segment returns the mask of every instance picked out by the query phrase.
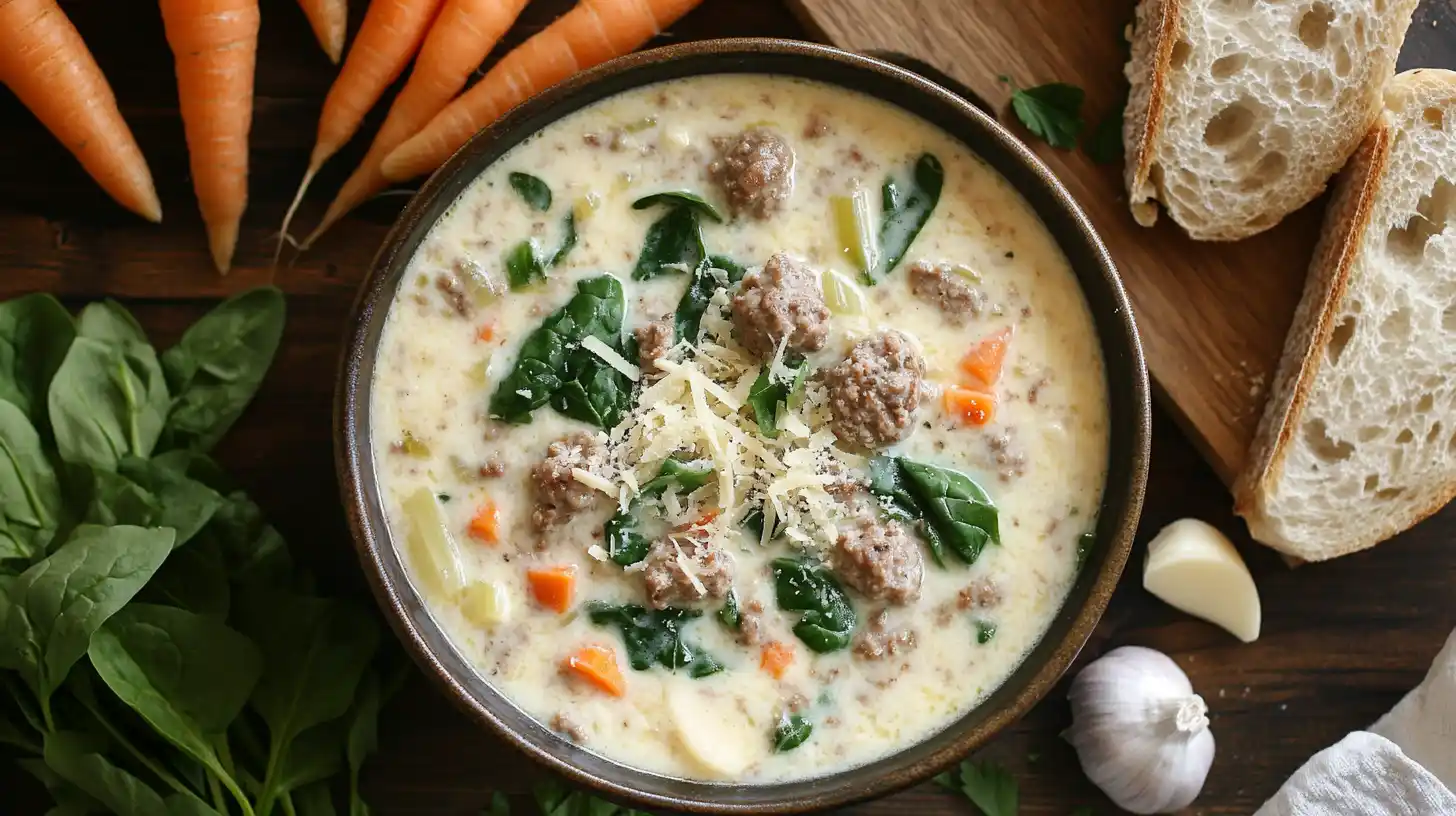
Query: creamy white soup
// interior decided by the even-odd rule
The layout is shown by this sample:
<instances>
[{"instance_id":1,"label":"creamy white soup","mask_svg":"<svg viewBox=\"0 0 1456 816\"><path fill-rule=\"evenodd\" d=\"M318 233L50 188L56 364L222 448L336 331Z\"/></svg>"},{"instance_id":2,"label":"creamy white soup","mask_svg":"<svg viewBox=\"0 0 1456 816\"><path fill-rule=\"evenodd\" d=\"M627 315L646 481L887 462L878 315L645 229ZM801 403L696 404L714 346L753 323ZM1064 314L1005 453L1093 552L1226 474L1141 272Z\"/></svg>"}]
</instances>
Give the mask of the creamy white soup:
<instances>
[{"instance_id":1,"label":"creamy white soup","mask_svg":"<svg viewBox=\"0 0 1456 816\"><path fill-rule=\"evenodd\" d=\"M564 739L636 768L692 779L763 783L817 776L871 761L932 735L988 697L1042 637L1068 593L1101 499L1108 453L1104 368L1087 306L1065 258L1025 201L999 175L947 134L886 103L827 85L771 76L721 75L666 82L608 98L546 127L486 169L429 233L390 307L371 392L373 454L391 534L432 614L484 680Z\"/></svg>"}]
</instances>

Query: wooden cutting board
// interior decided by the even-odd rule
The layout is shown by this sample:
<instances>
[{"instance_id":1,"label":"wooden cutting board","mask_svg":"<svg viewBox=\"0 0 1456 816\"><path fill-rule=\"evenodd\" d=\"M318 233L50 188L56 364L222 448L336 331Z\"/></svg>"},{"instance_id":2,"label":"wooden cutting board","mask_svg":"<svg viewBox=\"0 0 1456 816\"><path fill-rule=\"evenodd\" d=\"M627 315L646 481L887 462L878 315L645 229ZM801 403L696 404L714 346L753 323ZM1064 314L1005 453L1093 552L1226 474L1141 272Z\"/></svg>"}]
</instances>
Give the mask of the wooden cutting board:
<instances>
[{"instance_id":1,"label":"wooden cutting board","mask_svg":"<svg viewBox=\"0 0 1456 816\"><path fill-rule=\"evenodd\" d=\"M1090 215L1119 267L1132 300L1151 372L1164 400L1227 485L1242 466L1300 292L1324 205L1323 198L1264 234L1236 243L1194 243L1163 214L1155 228L1142 228L1130 217L1120 166L1098 166L1082 151L1060 151L1026 138ZM1024 87L1062 80L1086 89L1085 115L1090 128L1123 100L1125 52L1121 33L1132 18L1133 0L789 0L805 24L824 39L848 50L900 52L943 71L1009 122L1006 106L1010 92L996 77L1007 74Z\"/></svg>"}]
</instances>

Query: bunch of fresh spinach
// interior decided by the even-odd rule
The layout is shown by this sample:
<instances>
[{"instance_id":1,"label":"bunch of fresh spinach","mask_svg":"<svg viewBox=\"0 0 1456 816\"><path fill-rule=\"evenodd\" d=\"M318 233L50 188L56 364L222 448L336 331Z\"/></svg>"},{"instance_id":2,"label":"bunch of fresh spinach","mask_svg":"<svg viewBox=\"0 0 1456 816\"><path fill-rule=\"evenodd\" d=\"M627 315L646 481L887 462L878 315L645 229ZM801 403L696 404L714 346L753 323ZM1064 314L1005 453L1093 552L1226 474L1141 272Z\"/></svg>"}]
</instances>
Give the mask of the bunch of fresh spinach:
<instances>
[{"instance_id":1,"label":"bunch of fresh spinach","mask_svg":"<svg viewBox=\"0 0 1456 816\"><path fill-rule=\"evenodd\" d=\"M873 285L888 276L899 264L935 209L944 184L944 169L934 154L926 153L918 157L911 171L908 193L902 189L902 182L893 177L887 178L882 187L882 220L878 236L879 258L875 267L862 276L866 284Z\"/></svg>"},{"instance_id":2,"label":"bunch of fresh spinach","mask_svg":"<svg viewBox=\"0 0 1456 816\"><path fill-rule=\"evenodd\" d=\"M75 319L50 295L33 295L0 304L0 739L22 752L21 765L50 789L62 814L112 812L129 816L265 816L269 813L333 813L327 781L347 769L351 815L368 812L358 794L358 771L374 742L374 723L383 693L376 663L380 627L369 613L344 602L313 596L309 575L294 566L282 538L206 454L249 404L277 350L286 314L281 291L265 287L230 298L186 331L178 343L159 356L134 318L116 302L88 304Z\"/></svg>"},{"instance_id":3,"label":"bunch of fresh spinach","mask_svg":"<svg viewBox=\"0 0 1456 816\"><path fill-rule=\"evenodd\" d=\"M604 536L607 542L607 551L614 562L625 567L642 561L648 553L649 543L647 537L638 531L638 515L643 500L655 498L665 492L669 487L676 486L681 494L686 495L703 486L715 472L708 460L688 460L669 458L664 461L657 476L641 486L638 499L631 503L626 510L619 510L604 524Z\"/></svg>"},{"instance_id":4,"label":"bunch of fresh spinach","mask_svg":"<svg viewBox=\"0 0 1456 816\"><path fill-rule=\"evenodd\" d=\"M693 272L709 257L702 236L701 219L706 218L719 224L724 220L722 214L702 197L688 191L669 191L646 196L635 201L632 206L637 211L665 205L668 211L648 228L642 248L632 274L633 280L649 280L664 274Z\"/></svg>"},{"instance_id":5,"label":"bunch of fresh spinach","mask_svg":"<svg viewBox=\"0 0 1456 816\"><path fill-rule=\"evenodd\" d=\"M533 411L549 402L560 413L607 430L616 426L631 407L632 381L580 344L584 337L594 336L622 354L626 351L622 331L625 301L621 283L607 274L577 282L577 293L524 339L515 367L499 384L489 403L489 414L514 424L529 423Z\"/></svg>"},{"instance_id":6,"label":"bunch of fresh spinach","mask_svg":"<svg viewBox=\"0 0 1456 816\"><path fill-rule=\"evenodd\" d=\"M847 595L831 572L822 566L790 558L777 558L770 564L775 584L777 604L784 610L804 612L793 628L794 634L812 650L819 653L831 652L848 647L857 621L855 613Z\"/></svg>"},{"instance_id":7,"label":"bunch of fresh spinach","mask_svg":"<svg viewBox=\"0 0 1456 816\"><path fill-rule=\"evenodd\" d=\"M508 284L512 290L519 290L545 278L547 270L560 264L575 246L578 239L574 209L568 211L562 220L562 241L555 251L547 253L533 238L519 242L506 252L505 257ZM511 172L508 177L509 183L532 210L545 213L550 210L554 198L549 186L541 178L521 172Z\"/></svg>"},{"instance_id":8,"label":"bunch of fresh spinach","mask_svg":"<svg viewBox=\"0 0 1456 816\"><path fill-rule=\"evenodd\" d=\"M692 678L702 678L723 670L723 665L708 653L685 642L681 631L685 624L702 615L700 610L677 608L649 610L634 604L614 605L599 601L588 604L589 619L597 626L615 626L621 633L632 669L646 671L656 664L673 671L686 667Z\"/></svg>"},{"instance_id":9,"label":"bunch of fresh spinach","mask_svg":"<svg viewBox=\"0 0 1456 816\"><path fill-rule=\"evenodd\" d=\"M883 499L890 516L915 523L935 562L943 567L947 548L966 564L974 564L987 542L999 543L998 510L984 490L966 474L900 457L876 457L869 462L870 491Z\"/></svg>"}]
</instances>

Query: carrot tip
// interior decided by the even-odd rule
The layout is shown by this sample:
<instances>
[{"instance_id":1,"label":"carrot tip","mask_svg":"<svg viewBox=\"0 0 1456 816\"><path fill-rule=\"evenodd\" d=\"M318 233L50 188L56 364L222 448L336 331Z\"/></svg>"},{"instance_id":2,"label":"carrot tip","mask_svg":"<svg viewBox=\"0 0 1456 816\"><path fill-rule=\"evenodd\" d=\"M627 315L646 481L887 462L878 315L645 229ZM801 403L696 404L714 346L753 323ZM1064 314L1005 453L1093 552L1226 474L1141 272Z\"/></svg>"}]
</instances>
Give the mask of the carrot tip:
<instances>
[{"instance_id":1,"label":"carrot tip","mask_svg":"<svg viewBox=\"0 0 1456 816\"><path fill-rule=\"evenodd\" d=\"M236 247L239 231L239 225L235 220L224 224L219 224L209 228L209 241L211 253L216 267L220 274L225 275L230 271L231 263Z\"/></svg>"}]
</instances>

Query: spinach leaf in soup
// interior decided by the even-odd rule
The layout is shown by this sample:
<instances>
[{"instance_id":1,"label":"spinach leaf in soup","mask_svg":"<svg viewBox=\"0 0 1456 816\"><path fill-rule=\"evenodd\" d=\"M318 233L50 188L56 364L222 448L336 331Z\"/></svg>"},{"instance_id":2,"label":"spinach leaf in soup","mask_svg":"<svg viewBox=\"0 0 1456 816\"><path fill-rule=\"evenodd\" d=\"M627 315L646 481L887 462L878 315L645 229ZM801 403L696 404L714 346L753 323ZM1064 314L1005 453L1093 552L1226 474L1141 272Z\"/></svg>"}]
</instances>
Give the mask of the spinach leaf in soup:
<instances>
[{"instance_id":1,"label":"spinach leaf in soup","mask_svg":"<svg viewBox=\"0 0 1456 816\"><path fill-rule=\"evenodd\" d=\"M550 187L541 179L533 175L521 172L511 172L508 176L509 184L521 197L531 209L540 212L545 212L549 210L552 204L552 193Z\"/></svg>"},{"instance_id":2,"label":"spinach leaf in soup","mask_svg":"<svg viewBox=\"0 0 1456 816\"><path fill-rule=\"evenodd\" d=\"M286 307L283 293L275 287L259 287L228 298L188 328L176 345L162 354L161 361L173 398L164 429L164 443L166 448L182 448L203 452L210 450L234 424L254 396L272 362L281 339L286 319Z\"/></svg>"},{"instance_id":3,"label":"spinach leaf in soup","mask_svg":"<svg viewBox=\"0 0 1456 816\"><path fill-rule=\"evenodd\" d=\"M604 525L604 535L611 560L624 567L643 561L649 551L650 543L647 537L638 531L638 513L641 508L641 499L631 504L627 510L615 513ZM691 493L704 485L712 478L714 471L708 460L684 460L670 458L664 461L657 476L642 485L639 492L642 498L655 498L674 486L684 495Z\"/></svg>"},{"instance_id":4,"label":"spinach leaf in soup","mask_svg":"<svg viewBox=\"0 0 1456 816\"><path fill-rule=\"evenodd\" d=\"M604 525L603 530L607 551L614 562L624 567L638 563L646 557L650 547L650 542L637 528L636 506L632 505L627 511L617 511Z\"/></svg>"},{"instance_id":5,"label":"spinach leaf in soup","mask_svg":"<svg viewBox=\"0 0 1456 816\"><path fill-rule=\"evenodd\" d=\"M778 437L777 416L778 406L785 405L802 390L809 371L808 363L802 358L792 363L786 359L785 364L792 372L792 377L787 379L774 375L771 371L772 366L765 366L750 388L747 403L753 410L760 432L766 437L772 439Z\"/></svg>"},{"instance_id":6,"label":"spinach leaf in soup","mask_svg":"<svg viewBox=\"0 0 1456 816\"><path fill-rule=\"evenodd\" d=\"M633 383L590 351L580 347L581 340L590 334L617 350L622 349L622 324L625 302L621 284L609 274L577 282L577 295L547 318L524 339L515 368L500 382L489 403L490 414L513 424L528 424L533 411L549 402L561 413L606 429L614 427L629 410Z\"/></svg>"},{"instance_id":7,"label":"spinach leaf in soup","mask_svg":"<svg viewBox=\"0 0 1456 816\"><path fill-rule=\"evenodd\" d=\"M812 724L799 714L792 714L780 720L774 731L773 740L774 752L779 753L788 752L798 747L808 740L813 730Z\"/></svg>"},{"instance_id":8,"label":"spinach leaf in soup","mask_svg":"<svg viewBox=\"0 0 1456 816\"><path fill-rule=\"evenodd\" d=\"M41 437L21 408L0 398L0 560L33 558L44 550L60 524L62 511L62 493L59 479L42 446Z\"/></svg>"},{"instance_id":9,"label":"spinach leaf in soup","mask_svg":"<svg viewBox=\"0 0 1456 816\"><path fill-rule=\"evenodd\" d=\"M901 189L902 182L892 177L886 180L882 188L882 219L878 237L879 255L877 265L863 277L865 283L872 285L887 277L901 262L911 245L931 216L938 202L944 183L944 170L937 157L928 152L918 157L912 169L908 192Z\"/></svg>"},{"instance_id":10,"label":"spinach leaf in soup","mask_svg":"<svg viewBox=\"0 0 1456 816\"><path fill-rule=\"evenodd\" d=\"M994 638L997 632L997 626L994 622L982 620L976 622L977 643L982 645L990 643Z\"/></svg>"},{"instance_id":11,"label":"spinach leaf in soup","mask_svg":"<svg viewBox=\"0 0 1456 816\"><path fill-rule=\"evenodd\" d=\"M847 647L857 622L855 613L847 595L833 575L824 567L791 558L777 558L771 564L778 604L784 610L804 613L793 627L794 634L812 650L821 653L832 652Z\"/></svg>"},{"instance_id":12,"label":"spinach leaf in soup","mask_svg":"<svg viewBox=\"0 0 1456 816\"><path fill-rule=\"evenodd\" d=\"M742 616L736 591L730 588L723 604L716 614L719 621L724 627L732 631L737 631L741 628Z\"/></svg>"},{"instance_id":13,"label":"spinach leaf in soup","mask_svg":"<svg viewBox=\"0 0 1456 816\"><path fill-rule=\"evenodd\" d=\"M519 242L506 253L505 260L509 288L514 291L526 288L547 278L547 269L557 267L577 244L578 236L574 212L568 212L562 222L563 239L557 249L549 254L534 238Z\"/></svg>"},{"instance_id":14,"label":"spinach leaf in soup","mask_svg":"<svg viewBox=\"0 0 1456 816\"><path fill-rule=\"evenodd\" d=\"M28 417L42 438L49 438L49 418L47 410L47 395L53 377L61 365L76 334L75 326L69 312L50 294L32 294L0 302L0 398L13 404Z\"/></svg>"},{"instance_id":15,"label":"spinach leaf in soup","mask_svg":"<svg viewBox=\"0 0 1456 816\"><path fill-rule=\"evenodd\" d=\"M746 268L723 256L714 255L709 257L699 264L694 271L693 278L676 308L674 323L676 340L696 343L700 330L701 319L714 295L720 290L738 284L746 273Z\"/></svg>"},{"instance_id":16,"label":"spinach leaf in soup","mask_svg":"<svg viewBox=\"0 0 1456 816\"><path fill-rule=\"evenodd\" d=\"M936 563L943 567L947 548L966 564L974 563L987 542L999 542L998 511L984 490L970 477L958 472L902 458L876 457L869 462L870 491L881 498L881 506L890 517L905 521L914 521Z\"/></svg>"},{"instance_id":17,"label":"spinach leaf in soup","mask_svg":"<svg viewBox=\"0 0 1456 816\"><path fill-rule=\"evenodd\" d=\"M47 713L52 693L62 685L75 662L85 654L94 632L141 590L171 552L175 536L173 530L122 526L107 527L84 525L77 527L61 547L17 577L0 584L0 667L16 671L35 693Z\"/></svg>"},{"instance_id":18,"label":"spinach leaf in soup","mask_svg":"<svg viewBox=\"0 0 1456 816\"><path fill-rule=\"evenodd\" d=\"M1076 567L1078 571L1084 566L1096 545L1096 534L1095 530L1088 530L1080 535L1077 540L1076 549Z\"/></svg>"},{"instance_id":19,"label":"spinach leaf in soup","mask_svg":"<svg viewBox=\"0 0 1456 816\"><path fill-rule=\"evenodd\" d=\"M677 608L649 610L634 604L613 605L602 602L593 602L588 605L589 618L596 626L614 626L619 630L625 645L629 662L634 670L646 671L656 664L673 671L686 668L692 678L700 678L722 671L723 665L706 652L684 641L682 631L684 624L702 615L700 610Z\"/></svg>"},{"instance_id":20,"label":"spinach leaf in soup","mask_svg":"<svg viewBox=\"0 0 1456 816\"><path fill-rule=\"evenodd\" d=\"M641 496L654 497L659 496L671 487L676 486L682 495L690 494L710 481L715 471L710 460L686 460L675 458L668 458L663 462L657 476L642 485L640 489Z\"/></svg>"},{"instance_id":21,"label":"spinach leaf in soup","mask_svg":"<svg viewBox=\"0 0 1456 816\"><path fill-rule=\"evenodd\" d=\"M722 223L726 220L720 211L700 195L686 190L658 192L638 199L631 204L634 210L643 210L659 205L666 205L672 207L686 207L716 223Z\"/></svg>"},{"instance_id":22,"label":"spinach leaf in soup","mask_svg":"<svg viewBox=\"0 0 1456 816\"><path fill-rule=\"evenodd\" d=\"M716 215L715 210L699 197L686 193L660 193L634 201L634 209L643 209L656 205L668 205L668 211L649 226L632 277L637 281L649 280L664 274L693 273L708 256L701 232L700 214L705 208Z\"/></svg>"}]
</instances>

